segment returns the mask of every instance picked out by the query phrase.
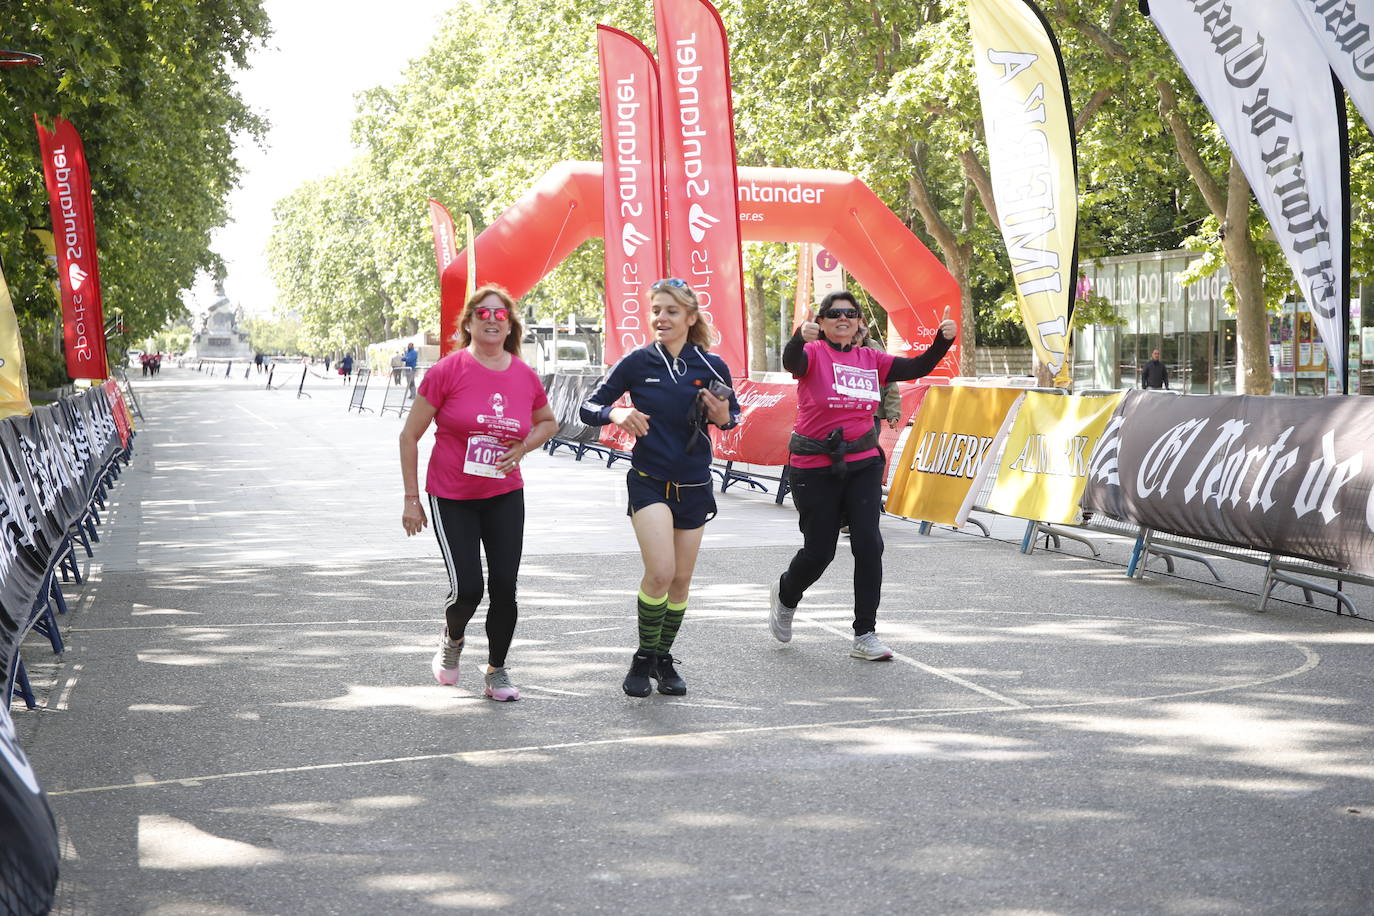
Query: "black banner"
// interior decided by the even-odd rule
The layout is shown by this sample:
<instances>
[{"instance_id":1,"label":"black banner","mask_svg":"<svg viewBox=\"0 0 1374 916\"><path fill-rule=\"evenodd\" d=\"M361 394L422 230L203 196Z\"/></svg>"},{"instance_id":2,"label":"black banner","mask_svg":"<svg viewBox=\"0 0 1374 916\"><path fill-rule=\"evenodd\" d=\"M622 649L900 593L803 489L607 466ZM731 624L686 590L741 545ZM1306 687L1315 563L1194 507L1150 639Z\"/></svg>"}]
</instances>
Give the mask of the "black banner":
<instances>
[{"instance_id":1,"label":"black banner","mask_svg":"<svg viewBox=\"0 0 1374 916\"><path fill-rule=\"evenodd\" d=\"M65 543L69 528L81 517L108 464L120 448L110 402L103 389L95 387L82 394L48 406L37 407L30 417L14 416L0 422L0 685L7 685L12 658L29 625L45 581Z\"/></svg>"},{"instance_id":2,"label":"black banner","mask_svg":"<svg viewBox=\"0 0 1374 916\"><path fill-rule=\"evenodd\" d=\"M580 420L579 407L598 387L604 377L589 375L570 375L558 374L548 377L546 389L551 408L560 426L556 437L564 441L596 443L600 432L600 427L589 427Z\"/></svg>"},{"instance_id":3,"label":"black banner","mask_svg":"<svg viewBox=\"0 0 1374 916\"><path fill-rule=\"evenodd\" d=\"M1364 397L1291 398L1252 396L1173 396L1154 392L1128 391L1092 458L1083 504L1086 508L1162 532L1314 560L1361 573L1374 573L1374 403Z\"/></svg>"}]
</instances>

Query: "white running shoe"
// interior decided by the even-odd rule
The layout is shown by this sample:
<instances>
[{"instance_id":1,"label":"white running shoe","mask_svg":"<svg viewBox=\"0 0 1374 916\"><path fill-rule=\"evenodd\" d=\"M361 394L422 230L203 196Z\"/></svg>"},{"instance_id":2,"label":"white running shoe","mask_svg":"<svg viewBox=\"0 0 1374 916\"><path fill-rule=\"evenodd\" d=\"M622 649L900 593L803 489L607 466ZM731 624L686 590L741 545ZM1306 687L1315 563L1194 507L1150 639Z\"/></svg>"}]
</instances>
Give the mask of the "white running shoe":
<instances>
[{"instance_id":1,"label":"white running shoe","mask_svg":"<svg viewBox=\"0 0 1374 916\"><path fill-rule=\"evenodd\" d=\"M772 636L779 641L785 643L790 641L792 637L792 624L795 608L788 607L781 602L779 591L781 582L775 581L770 590L770 606L769 625Z\"/></svg>"},{"instance_id":2,"label":"white running shoe","mask_svg":"<svg viewBox=\"0 0 1374 916\"><path fill-rule=\"evenodd\" d=\"M893 651L881 642L874 631L857 636L849 653L851 657L872 661L889 660L894 656Z\"/></svg>"},{"instance_id":3,"label":"white running shoe","mask_svg":"<svg viewBox=\"0 0 1374 916\"><path fill-rule=\"evenodd\" d=\"M440 647L433 657L431 668L436 679L441 685L452 686L459 684L459 660L463 647L463 640L456 641L449 639L446 627L441 640Z\"/></svg>"}]
</instances>

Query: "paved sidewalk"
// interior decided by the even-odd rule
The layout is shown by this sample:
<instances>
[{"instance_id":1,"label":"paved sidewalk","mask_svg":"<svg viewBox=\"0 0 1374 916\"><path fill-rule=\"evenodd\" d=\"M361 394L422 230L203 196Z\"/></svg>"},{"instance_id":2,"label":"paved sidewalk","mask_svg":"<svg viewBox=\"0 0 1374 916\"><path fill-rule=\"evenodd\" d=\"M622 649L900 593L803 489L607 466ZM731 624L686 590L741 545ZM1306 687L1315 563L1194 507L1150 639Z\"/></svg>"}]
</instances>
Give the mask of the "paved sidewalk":
<instances>
[{"instance_id":1,"label":"paved sidewalk","mask_svg":"<svg viewBox=\"0 0 1374 916\"><path fill-rule=\"evenodd\" d=\"M33 713L15 707L16 726L61 822L65 858L58 914L538 913L1367 914L1374 904L1374 624L1282 601L1260 615L1253 568L1224 568L1226 587L1157 574L1137 583L1124 578L1125 544L1105 542L1102 561L1070 542L1060 551L1017 552L1021 524L1000 520L991 539L887 519L882 635L900 654L889 664L847 657L851 562L844 552L803 604L793 644L772 642L765 625L767 589L800 542L791 505L732 488L708 531L679 648L689 695L631 700L619 688L633 648L638 556L623 506L624 469L542 452L526 459L528 532L512 671L525 699L505 705L481 699L482 632L475 623L459 688L438 687L429 672L447 586L433 537L401 533L396 416L351 415L337 380L308 379L309 400L250 381L166 368L158 379L133 380L147 416L133 462L117 486L85 588L69 586L68 653L58 661L32 636L23 649L43 704Z\"/></svg>"}]
</instances>

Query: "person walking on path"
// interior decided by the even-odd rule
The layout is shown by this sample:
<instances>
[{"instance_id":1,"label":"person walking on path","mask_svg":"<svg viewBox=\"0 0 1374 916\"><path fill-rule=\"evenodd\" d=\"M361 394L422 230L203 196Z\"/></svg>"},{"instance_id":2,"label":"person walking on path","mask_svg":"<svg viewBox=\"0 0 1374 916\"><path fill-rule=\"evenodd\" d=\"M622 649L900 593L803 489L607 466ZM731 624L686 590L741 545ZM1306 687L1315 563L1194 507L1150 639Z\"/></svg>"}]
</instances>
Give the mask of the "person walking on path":
<instances>
[{"instance_id":1,"label":"person walking on path","mask_svg":"<svg viewBox=\"0 0 1374 916\"><path fill-rule=\"evenodd\" d=\"M1152 358L1142 367L1141 382L1144 389L1169 390L1168 369L1161 360L1161 350L1157 348L1152 351Z\"/></svg>"},{"instance_id":2,"label":"person walking on path","mask_svg":"<svg viewBox=\"0 0 1374 916\"><path fill-rule=\"evenodd\" d=\"M408 343L405 351L401 354L401 358L408 387L409 395L414 396L416 390L415 381L418 364L419 353L413 343Z\"/></svg>"},{"instance_id":3,"label":"person walking on path","mask_svg":"<svg viewBox=\"0 0 1374 916\"><path fill-rule=\"evenodd\" d=\"M347 354L340 360L339 365L340 372L344 376L345 382L351 379L353 364L353 358L351 354Z\"/></svg>"},{"instance_id":4,"label":"person walking on path","mask_svg":"<svg viewBox=\"0 0 1374 916\"><path fill-rule=\"evenodd\" d=\"M644 567L637 600L638 646L622 686L627 696L647 697L656 679L660 694L685 695L687 689L671 651L686 612L692 577L706 523L717 514L711 476L712 442L704 427L708 422L726 430L737 424L740 410L732 388L730 369L721 358L708 352L713 333L700 312L697 294L680 278L667 278L652 284L650 305L655 341L624 355L578 411L583 422L596 428L612 422L635 438L627 480L628 508ZM634 406L613 406L627 392Z\"/></svg>"},{"instance_id":5,"label":"person walking on path","mask_svg":"<svg viewBox=\"0 0 1374 916\"><path fill-rule=\"evenodd\" d=\"M919 356L903 358L856 344L861 315L852 293L840 289L822 299L818 323L809 313L784 348L783 365L798 381L797 423L789 443L791 489L804 544L770 589L770 633L781 642L791 641L793 615L807 589L819 579L834 558L842 519L848 518L854 562L854 640L849 655L866 660L886 660L894 654L876 635L876 617L881 595L883 542L879 528L885 458L878 446L873 416L885 384L916 379L931 373L954 342L957 329L947 306L932 345Z\"/></svg>"},{"instance_id":6,"label":"person walking on path","mask_svg":"<svg viewBox=\"0 0 1374 916\"><path fill-rule=\"evenodd\" d=\"M436 537L449 574L450 589L445 608L446 626L431 664L432 675L442 685L457 685L466 629L483 597L482 552L486 558L488 604L485 627L489 647L484 696L501 702L520 699L505 667L517 620L517 582L522 553L525 515L520 460L557 433L558 425L537 375L518 355L523 333L513 302L502 287L488 285L477 289L467 301L460 319L459 350L442 359L426 374L400 435L400 457L404 491L403 526L408 536L419 533L428 523L418 489L418 442L432 422L437 428L427 472L426 489Z\"/></svg>"}]
</instances>

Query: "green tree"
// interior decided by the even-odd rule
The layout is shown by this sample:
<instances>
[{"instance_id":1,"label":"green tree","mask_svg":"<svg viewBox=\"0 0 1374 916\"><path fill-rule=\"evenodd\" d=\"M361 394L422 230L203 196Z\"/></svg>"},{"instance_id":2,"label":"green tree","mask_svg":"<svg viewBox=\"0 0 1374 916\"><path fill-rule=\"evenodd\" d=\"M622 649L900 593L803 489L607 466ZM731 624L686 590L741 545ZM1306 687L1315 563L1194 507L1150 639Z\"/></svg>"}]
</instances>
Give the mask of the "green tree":
<instances>
[{"instance_id":1,"label":"green tree","mask_svg":"<svg viewBox=\"0 0 1374 916\"><path fill-rule=\"evenodd\" d=\"M130 339L151 335L185 312L180 296L200 271L222 275L223 265L210 249L210 231L226 222L226 198L240 171L232 152L235 135L260 136L264 125L241 101L232 81L233 71L247 65L249 53L269 34L261 0L10 0L0 21L0 45L43 55L46 66L0 71L0 200L0 257L10 281L33 375L36 367L61 365L36 355L50 349L60 310L52 287L53 273L29 229L50 227L50 216L32 115L49 124L60 113L81 131L89 162L106 314L122 313ZM35 377L39 388L65 380Z\"/></svg>"}]
</instances>

